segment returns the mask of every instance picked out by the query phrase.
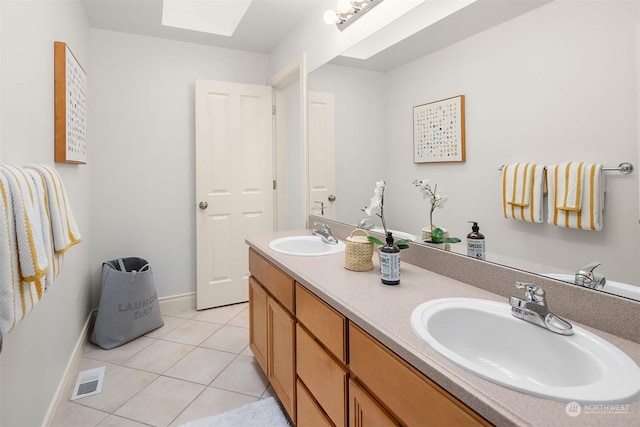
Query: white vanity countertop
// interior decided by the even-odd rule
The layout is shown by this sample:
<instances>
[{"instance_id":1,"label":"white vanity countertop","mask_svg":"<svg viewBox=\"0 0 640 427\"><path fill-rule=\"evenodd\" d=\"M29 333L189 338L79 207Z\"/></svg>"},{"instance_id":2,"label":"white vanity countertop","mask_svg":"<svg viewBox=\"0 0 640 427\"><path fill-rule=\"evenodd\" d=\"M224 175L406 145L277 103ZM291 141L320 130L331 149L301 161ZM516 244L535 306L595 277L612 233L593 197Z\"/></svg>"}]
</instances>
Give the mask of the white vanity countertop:
<instances>
[{"instance_id":1,"label":"white vanity countertop","mask_svg":"<svg viewBox=\"0 0 640 427\"><path fill-rule=\"evenodd\" d=\"M432 299L452 297L467 297L506 302L504 297L406 263L401 264L401 283L396 286L383 285L380 280L378 259L374 256L374 269L367 272L353 272L344 268L344 253L315 257L283 255L269 249L268 244L273 239L293 235L310 234L310 230L295 230L254 235L246 240L249 245L353 322L470 407L496 425L530 426L640 426L640 397L625 405L583 407L580 415L571 418L566 412L567 403L539 398L509 389L483 379L459 367L431 349L416 336L410 325L410 316L414 308L421 303ZM640 365L640 344L616 336L575 322L578 325L600 336L619 348ZM514 342L513 346L520 346L526 352L527 342Z\"/></svg>"}]
</instances>

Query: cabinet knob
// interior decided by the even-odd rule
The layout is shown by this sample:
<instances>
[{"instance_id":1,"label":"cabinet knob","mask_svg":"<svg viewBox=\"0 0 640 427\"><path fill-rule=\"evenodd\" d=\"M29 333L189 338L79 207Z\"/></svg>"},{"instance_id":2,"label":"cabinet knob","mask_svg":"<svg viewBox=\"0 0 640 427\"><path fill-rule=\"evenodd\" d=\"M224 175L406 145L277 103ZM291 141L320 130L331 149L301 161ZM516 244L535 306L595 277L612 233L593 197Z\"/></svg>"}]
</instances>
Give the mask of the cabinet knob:
<instances>
[{"instance_id":1,"label":"cabinet knob","mask_svg":"<svg viewBox=\"0 0 640 427\"><path fill-rule=\"evenodd\" d=\"M201 201L199 204L199 208L203 210L206 209L207 209L208 205L209 204L205 201Z\"/></svg>"}]
</instances>

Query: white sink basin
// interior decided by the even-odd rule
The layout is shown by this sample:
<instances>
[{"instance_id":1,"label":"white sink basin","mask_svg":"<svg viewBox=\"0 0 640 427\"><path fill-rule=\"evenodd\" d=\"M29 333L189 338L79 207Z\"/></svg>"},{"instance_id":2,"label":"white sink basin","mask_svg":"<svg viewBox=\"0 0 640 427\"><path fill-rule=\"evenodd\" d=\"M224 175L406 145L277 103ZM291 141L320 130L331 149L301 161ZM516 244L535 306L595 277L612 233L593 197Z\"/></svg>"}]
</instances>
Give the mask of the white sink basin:
<instances>
[{"instance_id":1,"label":"white sink basin","mask_svg":"<svg viewBox=\"0 0 640 427\"><path fill-rule=\"evenodd\" d=\"M613 281L607 279L603 288L599 289L604 292L640 301L640 286L636 286L625 283ZM575 276L570 274L543 273L542 275L546 277L567 282L574 284L575 282Z\"/></svg>"},{"instance_id":2,"label":"white sink basin","mask_svg":"<svg viewBox=\"0 0 640 427\"><path fill-rule=\"evenodd\" d=\"M453 362L477 375L490 381L531 395L565 401L609 403L626 401L640 394L640 370L634 361L612 344L573 324L574 335L566 336L560 335L514 317L508 304L484 300L464 298L444 298L423 303L414 309L411 318L411 324L415 332L427 345Z\"/></svg>"},{"instance_id":3,"label":"white sink basin","mask_svg":"<svg viewBox=\"0 0 640 427\"><path fill-rule=\"evenodd\" d=\"M315 256L328 255L344 251L345 247L344 242L339 241L337 245L333 245L323 242L319 236L312 236L305 235L301 236L295 236L285 237L274 240L269 243L269 248L277 252L289 255L304 256Z\"/></svg>"},{"instance_id":4,"label":"white sink basin","mask_svg":"<svg viewBox=\"0 0 640 427\"><path fill-rule=\"evenodd\" d=\"M413 242L416 240L416 236L412 234L396 230L388 229L388 231L392 233L393 237L397 240L408 240ZM383 228L376 227L370 230L370 231L384 235L385 235L384 230Z\"/></svg>"}]
</instances>

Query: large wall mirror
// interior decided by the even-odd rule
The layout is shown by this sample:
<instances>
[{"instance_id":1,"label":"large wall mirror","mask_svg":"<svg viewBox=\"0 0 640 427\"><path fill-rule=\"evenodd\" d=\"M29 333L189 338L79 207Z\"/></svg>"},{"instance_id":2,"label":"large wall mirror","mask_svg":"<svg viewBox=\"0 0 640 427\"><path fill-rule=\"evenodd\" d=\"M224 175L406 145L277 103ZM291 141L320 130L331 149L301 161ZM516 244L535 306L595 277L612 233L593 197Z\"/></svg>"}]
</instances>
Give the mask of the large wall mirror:
<instances>
[{"instance_id":1,"label":"large wall mirror","mask_svg":"<svg viewBox=\"0 0 640 427\"><path fill-rule=\"evenodd\" d=\"M335 104L335 205L332 213L337 221L355 225L365 216L361 209L368 203L377 180L386 179L385 217L390 228L414 234L420 239L422 228L429 225L429 203L411 183L417 179L429 179L449 201L434 213L434 223L463 241L450 247L453 252L466 253L466 235L472 230L468 221L477 221L486 237L487 260L540 274L566 274L569 278L580 268L594 261L602 264L597 270L609 280L640 286L639 203L639 115L640 11L637 1L599 1L581 2L556 0L428 54L386 67L380 60L373 66L340 58L308 74L308 91L332 94ZM628 176L614 171L606 172L606 189L603 231L577 230L511 220L502 215L500 165L527 161L549 166L570 161L600 163L608 167L631 161L637 170ZM466 108L466 163L440 163L414 164L413 159L413 106L465 94ZM389 57L411 58L403 51ZM322 167L324 160L318 159L316 167Z\"/></svg>"}]
</instances>

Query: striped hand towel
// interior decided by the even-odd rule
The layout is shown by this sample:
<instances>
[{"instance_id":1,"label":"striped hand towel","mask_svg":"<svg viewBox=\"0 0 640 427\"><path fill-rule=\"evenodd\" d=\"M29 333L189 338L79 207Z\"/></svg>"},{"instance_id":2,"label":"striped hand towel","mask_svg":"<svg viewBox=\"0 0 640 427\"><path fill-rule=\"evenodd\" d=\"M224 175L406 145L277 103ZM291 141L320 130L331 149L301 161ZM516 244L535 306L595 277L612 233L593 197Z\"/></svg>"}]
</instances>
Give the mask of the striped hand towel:
<instances>
[{"instance_id":1,"label":"striped hand towel","mask_svg":"<svg viewBox=\"0 0 640 427\"><path fill-rule=\"evenodd\" d=\"M35 190L32 181L22 168L9 165L0 165L0 173L2 177L3 197L10 198L10 203L3 201L4 211L3 221L4 231L2 237L5 241L2 245L10 252L3 264L2 280L0 284L3 294L11 294L10 298L2 301L2 310L7 309L7 317L3 317L4 329L11 323L11 328L28 313L42 297L44 289L44 281L49 267L46 252L41 233L40 214L36 201ZM4 269L8 259L10 263ZM7 215L10 209L12 215Z\"/></svg>"},{"instance_id":2,"label":"striped hand towel","mask_svg":"<svg viewBox=\"0 0 640 427\"><path fill-rule=\"evenodd\" d=\"M60 177L55 169L45 165L29 165L25 167L35 171L41 176L45 184L47 195L55 255L62 255L66 250L82 241L81 236L74 218L64 186Z\"/></svg>"},{"instance_id":3,"label":"striped hand towel","mask_svg":"<svg viewBox=\"0 0 640 427\"><path fill-rule=\"evenodd\" d=\"M605 178L601 164L586 163L582 162L578 163L573 162L550 166L548 176L549 199L548 204L548 223L560 227L587 230L600 231L603 226L603 217L605 190Z\"/></svg>"},{"instance_id":4,"label":"striped hand towel","mask_svg":"<svg viewBox=\"0 0 640 427\"><path fill-rule=\"evenodd\" d=\"M554 170L555 190L555 209L580 213L582 206L583 177L585 162L573 163L570 162L556 165Z\"/></svg>"},{"instance_id":5,"label":"striped hand towel","mask_svg":"<svg viewBox=\"0 0 640 427\"><path fill-rule=\"evenodd\" d=\"M41 232L46 253L50 268L46 274L44 283L45 291L51 286L61 270L63 255L56 254L53 245L51 223L51 217L49 207L48 195L43 177L33 169L25 168L24 171L28 174L32 181L35 189L36 200L40 214Z\"/></svg>"},{"instance_id":6,"label":"striped hand towel","mask_svg":"<svg viewBox=\"0 0 640 427\"><path fill-rule=\"evenodd\" d=\"M17 255L17 243L15 239L15 221L13 215L13 206L9 184L4 174L0 171L0 334L5 335L10 331L24 314L22 309L26 309L26 303L32 300L26 295L21 295L20 291L22 290ZM24 306L21 301L25 302Z\"/></svg>"},{"instance_id":7,"label":"striped hand towel","mask_svg":"<svg viewBox=\"0 0 640 427\"><path fill-rule=\"evenodd\" d=\"M543 203L546 166L530 163L515 163L508 165L504 165L502 173L502 200L504 217L528 222L539 223L543 223Z\"/></svg>"},{"instance_id":8,"label":"striped hand towel","mask_svg":"<svg viewBox=\"0 0 640 427\"><path fill-rule=\"evenodd\" d=\"M6 178L11 192L19 259L21 275L22 279L27 282L37 282L39 294L40 292L41 279L46 275L49 266L41 231L39 207L36 196L36 192L33 182L24 169L10 165L1 165L0 170Z\"/></svg>"}]
</instances>

